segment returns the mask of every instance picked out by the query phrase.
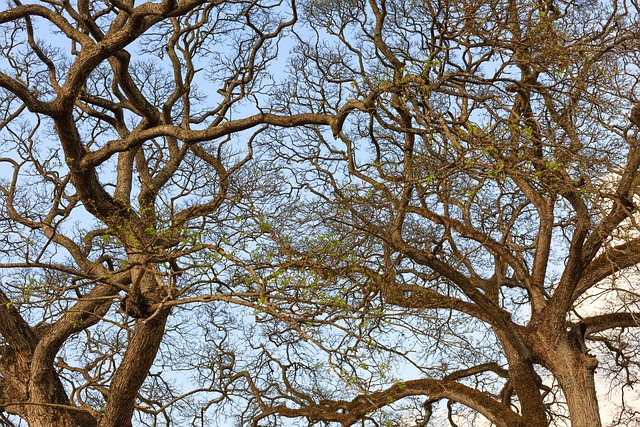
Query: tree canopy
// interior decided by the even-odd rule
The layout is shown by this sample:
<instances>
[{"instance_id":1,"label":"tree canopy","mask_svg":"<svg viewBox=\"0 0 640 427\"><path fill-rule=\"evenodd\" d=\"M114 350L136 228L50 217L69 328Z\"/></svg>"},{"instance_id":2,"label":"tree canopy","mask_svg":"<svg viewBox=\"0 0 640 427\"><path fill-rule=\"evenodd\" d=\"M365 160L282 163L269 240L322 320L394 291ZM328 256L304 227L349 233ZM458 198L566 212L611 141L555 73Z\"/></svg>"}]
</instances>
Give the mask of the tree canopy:
<instances>
[{"instance_id":1,"label":"tree canopy","mask_svg":"<svg viewBox=\"0 0 640 427\"><path fill-rule=\"evenodd\" d=\"M640 188L640 7L636 1L416 0L166 0L142 3L132 0L11 2L0 13L0 425L87 427L220 425L259 426L335 425L390 426L490 425L512 427L631 425L638 420L640 293L640 234L637 221Z\"/></svg>"}]
</instances>

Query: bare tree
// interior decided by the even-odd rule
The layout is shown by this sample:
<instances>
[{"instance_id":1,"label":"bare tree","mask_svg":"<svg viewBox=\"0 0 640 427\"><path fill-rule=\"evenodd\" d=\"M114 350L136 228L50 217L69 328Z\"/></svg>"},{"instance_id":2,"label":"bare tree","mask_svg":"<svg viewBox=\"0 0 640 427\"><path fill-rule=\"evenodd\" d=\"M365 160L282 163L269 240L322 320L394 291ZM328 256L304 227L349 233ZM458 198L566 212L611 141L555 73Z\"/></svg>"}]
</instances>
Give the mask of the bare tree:
<instances>
[{"instance_id":1,"label":"bare tree","mask_svg":"<svg viewBox=\"0 0 640 427\"><path fill-rule=\"evenodd\" d=\"M258 199L269 195L268 182L256 189L257 166L245 172L244 167L252 161L254 140L266 127L329 123L329 116L318 114L282 115L263 102L273 83L266 69L277 58L279 38L297 21L296 8L280 2L230 1L165 1L161 3L58 1L23 4L16 0L0 13L2 113L2 277L0 328L3 344L0 372L0 408L36 426L131 426L135 410L140 424L179 423L179 413L192 419L200 416L193 394L212 392L203 378L199 388L180 394L162 370L181 371L194 359L180 359L179 351L189 355L189 340L200 340L197 330L198 307L186 312L177 306L222 301L251 307L260 297L260 290L250 280L231 283L243 268L240 260L252 241L251 232L236 205L251 195ZM176 352L157 356L165 344ZM177 344L166 336L186 338Z\"/></svg>"},{"instance_id":2,"label":"bare tree","mask_svg":"<svg viewBox=\"0 0 640 427\"><path fill-rule=\"evenodd\" d=\"M66 2L14 3L0 13L1 159L0 408L4 425L61 426L220 425L405 425L409 412L417 425L485 418L497 426L601 425L595 382L597 366L613 389L624 391L636 383L638 342L631 330L639 325L638 291L633 269L640 261L635 197L638 187L640 112L638 97L638 6L633 1L595 5L583 2L310 0L301 4L261 1ZM606 300L593 312L594 299Z\"/></svg>"},{"instance_id":3,"label":"bare tree","mask_svg":"<svg viewBox=\"0 0 640 427\"><path fill-rule=\"evenodd\" d=\"M637 223L640 111L638 100L638 9L635 3L588 4L572 2L415 2L411 1L311 1L305 8L304 23L310 31L300 30L292 66L296 74L280 97L293 114L308 110L335 115L333 135L315 126L274 132L273 146L293 177L307 188L300 204L275 226L274 241L282 274L307 276L298 285L282 290L273 283L271 301L300 298L300 284L326 305L344 304L340 320L314 317L317 340L321 342L326 319L344 328L343 339L324 346L351 391L322 401L292 393L291 402L264 412L351 425L364 419L382 425L381 410L416 404L425 425L436 409L445 407L450 424L477 413L497 426L602 425L595 375L617 393L622 411L614 421L627 426L623 413L638 418L623 396L638 381L637 332L640 316L636 266L639 260ZM380 351L413 374L381 375L390 362L378 357ZM288 311L289 301L279 311Z\"/></svg>"}]
</instances>

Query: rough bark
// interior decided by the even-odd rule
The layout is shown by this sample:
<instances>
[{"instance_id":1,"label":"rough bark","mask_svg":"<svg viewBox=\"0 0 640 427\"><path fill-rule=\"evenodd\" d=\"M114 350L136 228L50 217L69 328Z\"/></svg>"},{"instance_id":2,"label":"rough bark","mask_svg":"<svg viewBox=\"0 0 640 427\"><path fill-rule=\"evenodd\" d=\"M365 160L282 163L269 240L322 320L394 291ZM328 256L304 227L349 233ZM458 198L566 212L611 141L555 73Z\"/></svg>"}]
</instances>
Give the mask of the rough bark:
<instances>
[{"instance_id":1,"label":"rough bark","mask_svg":"<svg viewBox=\"0 0 640 427\"><path fill-rule=\"evenodd\" d=\"M558 360L562 360L563 369L557 370L556 376L567 400L567 404L569 411L573 427L601 427L601 422L599 408L594 379L594 373L597 363L594 357L586 355L579 355L577 358L575 355L561 354Z\"/></svg>"},{"instance_id":2,"label":"rough bark","mask_svg":"<svg viewBox=\"0 0 640 427\"><path fill-rule=\"evenodd\" d=\"M596 392L594 374L597 363L595 357L581 351L567 339L559 342L554 352L550 353L547 362L550 369L557 379L566 399L573 427L597 427L602 426Z\"/></svg>"},{"instance_id":3,"label":"rough bark","mask_svg":"<svg viewBox=\"0 0 640 427\"><path fill-rule=\"evenodd\" d=\"M132 426L132 419L137 393L147 376L152 365L163 337L165 325L170 310L162 309L147 319L138 321L130 338L128 346L121 363L115 374L111 384L109 396L105 409L105 414L99 422L99 427L127 427Z\"/></svg>"},{"instance_id":4,"label":"rough bark","mask_svg":"<svg viewBox=\"0 0 640 427\"><path fill-rule=\"evenodd\" d=\"M2 375L0 383L0 405L8 412L27 419L31 427L48 427L53 426L68 427L96 425L91 422L91 417L82 416L81 411L71 411L64 408L70 408L69 401L63 386L51 363L42 363L44 358L53 360L58 348L51 348L44 354L39 350L40 340L34 331L22 318L7 296L0 289L0 332L7 342L0 353L0 371ZM80 418L85 422L79 422Z\"/></svg>"},{"instance_id":5,"label":"rough bark","mask_svg":"<svg viewBox=\"0 0 640 427\"><path fill-rule=\"evenodd\" d=\"M571 337L571 332L554 337L550 334L535 333L535 342L536 352L545 367L549 369L557 380L565 396L573 427L598 427L602 426L596 392L594 375L597 364L596 358L588 353L583 344L576 343Z\"/></svg>"}]
</instances>

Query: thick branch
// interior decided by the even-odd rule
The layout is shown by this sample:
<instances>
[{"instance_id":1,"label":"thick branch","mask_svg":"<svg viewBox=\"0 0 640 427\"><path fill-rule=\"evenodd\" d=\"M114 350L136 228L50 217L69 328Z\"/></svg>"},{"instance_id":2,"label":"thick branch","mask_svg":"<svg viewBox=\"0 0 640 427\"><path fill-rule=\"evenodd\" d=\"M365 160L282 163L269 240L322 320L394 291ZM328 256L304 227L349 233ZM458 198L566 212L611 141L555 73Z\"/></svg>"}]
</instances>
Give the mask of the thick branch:
<instances>
[{"instance_id":1,"label":"thick branch","mask_svg":"<svg viewBox=\"0 0 640 427\"><path fill-rule=\"evenodd\" d=\"M585 269L573 295L574 300L594 285L600 282L611 275L640 263L640 238L638 238L606 250L591 262Z\"/></svg>"},{"instance_id":2,"label":"thick branch","mask_svg":"<svg viewBox=\"0 0 640 427\"><path fill-rule=\"evenodd\" d=\"M139 390L147 376L155 358L158 349L164 335L165 322L169 314L169 309L161 309L158 313L147 319L137 322L134 331L130 337L128 345L122 361L115 374L111 383L109 396L105 410L105 414L99 423L99 427L131 427L135 401Z\"/></svg>"},{"instance_id":3,"label":"thick branch","mask_svg":"<svg viewBox=\"0 0 640 427\"><path fill-rule=\"evenodd\" d=\"M586 333L595 333L616 328L640 327L640 313L611 313L582 319L587 328Z\"/></svg>"},{"instance_id":4,"label":"thick branch","mask_svg":"<svg viewBox=\"0 0 640 427\"><path fill-rule=\"evenodd\" d=\"M114 153L130 150L153 138L166 137L173 137L188 144L214 140L228 135L246 130L263 124L284 127L291 127L307 125L329 125L332 121L331 115L311 113L284 116L268 113L260 113L246 118L230 121L201 130L192 130L173 125L166 124L147 129L142 129L132 132L127 138L109 141L105 146L94 152L88 153L83 157L80 167L98 166L110 158Z\"/></svg>"},{"instance_id":5,"label":"thick branch","mask_svg":"<svg viewBox=\"0 0 640 427\"><path fill-rule=\"evenodd\" d=\"M274 414L291 418L304 416L317 421L329 421L338 422L345 426L350 426L363 418L366 414L409 396L428 396L430 400L435 400L447 398L467 406L479 412L496 425L502 427L526 426L526 420L499 402L491 398L487 394L454 381L429 379L418 379L398 383L386 390L358 396L350 401L327 401L301 408L289 408L285 406L277 406L267 411L263 416Z\"/></svg>"},{"instance_id":6,"label":"thick branch","mask_svg":"<svg viewBox=\"0 0 640 427\"><path fill-rule=\"evenodd\" d=\"M0 333L6 343L10 345L12 349L23 356L30 357L34 351L38 341L37 337L28 324L19 313L13 302L7 296L1 288L0 291Z\"/></svg>"}]
</instances>

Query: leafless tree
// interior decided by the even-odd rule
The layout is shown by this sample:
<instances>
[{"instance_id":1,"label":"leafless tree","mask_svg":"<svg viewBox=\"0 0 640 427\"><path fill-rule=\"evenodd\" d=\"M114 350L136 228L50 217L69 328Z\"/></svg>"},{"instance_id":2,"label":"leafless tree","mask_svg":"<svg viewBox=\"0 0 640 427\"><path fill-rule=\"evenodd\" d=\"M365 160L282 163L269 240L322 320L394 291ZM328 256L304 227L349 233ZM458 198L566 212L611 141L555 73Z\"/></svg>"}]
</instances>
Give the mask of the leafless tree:
<instances>
[{"instance_id":1,"label":"leafless tree","mask_svg":"<svg viewBox=\"0 0 640 427\"><path fill-rule=\"evenodd\" d=\"M0 13L1 190L0 297L0 424L41 426L226 425L405 425L409 413L417 425L485 419L497 426L602 425L595 385L597 372L614 391L628 391L638 376L638 288L633 272L640 259L636 221L640 134L638 5L632 1L592 4L587 2L310 0L303 2L166 0L158 3L49 1L23 4L15 0ZM633 416L622 393L618 425Z\"/></svg>"},{"instance_id":2,"label":"leafless tree","mask_svg":"<svg viewBox=\"0 0 640 427\"><path fill-rule=\"evenodd\" d=\"M24 419L32 426L130 426L135 413L140 425L175 424L203 417L198 395L215 394L210 380L185 375L183 380L175 375L203 358L206 347L190 348L205 335L197 323L217 322L224 310L216 310L210 322L205 321L207 307L236 303L251 308L261 296L254 282L237 279L250 272L241 263L253 240L250 221L240 213L239 203L251 196L256 204L270 192L268 180L255 187L259 165L246 169L252 161L254 140L266 127L329 123L329 116L317 114L281 115L264 100L274 83L266 70L278 56L278 41L297 20L295 7L279 2L188 0L138 4L132 1L81 2L51 1L23 4L16 0L0 12L2 175L2 288L0 294L0 332L2 339L0 406L3 412ZM175 379L199 384L196 389L180 392Z\"/></svg>"},{"instance_id":3,"label":"leafless tree","mask_svg":"<svg viewBox=\"0 0 640 427\"><path fill-rule=\"evenodd\" d=\"M306 7L292 64L295 74L281 94L282 105L294 114L310 110L336 117L332 132L316 126L272 132L272 145L293 179L306 187L299 204L274 226L274 246L281 274L303 275L309 295L335 308L343 303L342 318L331 323L344 328L342 339L324 347L351 392L327 400L299 403L300 397L292 393L290 403L264 412L351 424L367 419L380 425L384 409L404 407L412 396L425 424L437 408L446 413L434 426L479 414L496 426L602 425L595 378L611 390L621 410L614 422L623 426L639 416L623 395L633 389L638 377L637 329L640 317L636 266L640 260L637 222L640 109L638 101L638 7L633 3L527 2L514 1L448 2L350 1L312 1ZM272 290L271 301L298 298L301 281L294 287ZM325 318L312 317L318 332L308 334L322 343ZM383 375L391 360L408 371Z\"/></svg>"}]
</instances>

